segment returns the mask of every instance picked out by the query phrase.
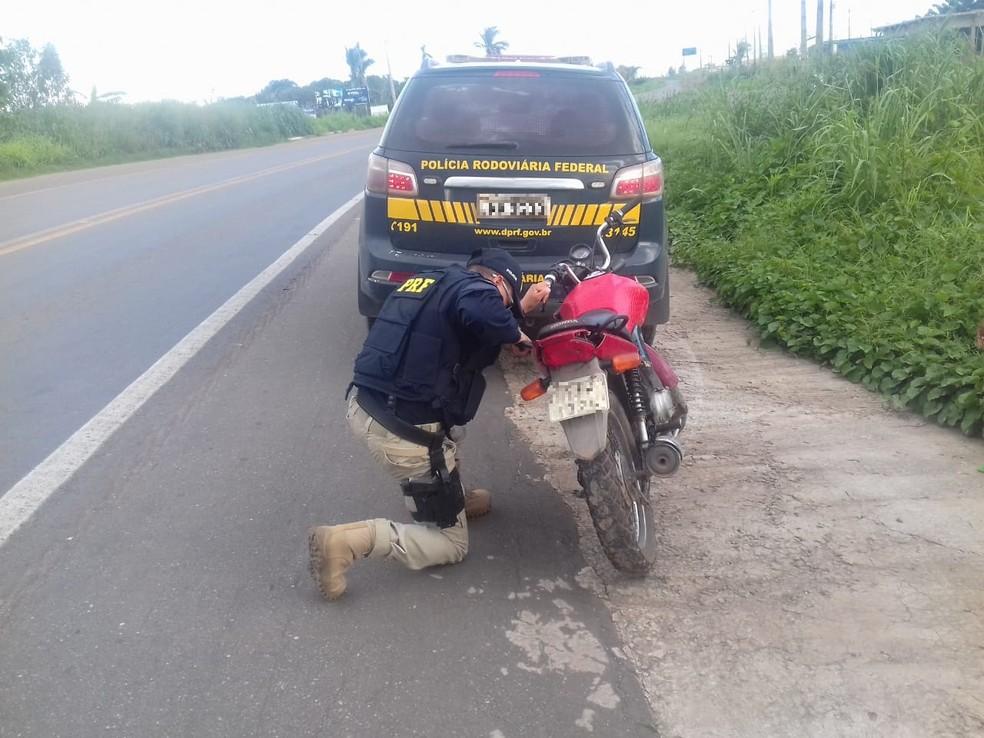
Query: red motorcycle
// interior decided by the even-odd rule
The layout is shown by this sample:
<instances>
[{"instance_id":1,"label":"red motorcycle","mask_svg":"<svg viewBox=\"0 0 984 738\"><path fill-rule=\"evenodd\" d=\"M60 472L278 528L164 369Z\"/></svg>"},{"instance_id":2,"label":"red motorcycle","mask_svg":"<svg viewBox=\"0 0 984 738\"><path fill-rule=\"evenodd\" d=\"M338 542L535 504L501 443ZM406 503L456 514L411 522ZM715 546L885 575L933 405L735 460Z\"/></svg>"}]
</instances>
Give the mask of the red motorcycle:
<instances>
[{"instance_id":1,"label":"red motorcycle","mask_svg":"<svg viewBox=\"0 0 984 738\"><path fill-rule=\"evenodd\" d=\"M535 353L544 375L524 388L520 396L527 402L545 394L549 395L549 420L561 423L578 467L578 479L583 487L594 526L607 557L619 571L645 575L656 561L656 524L650 492L651 479L676 473L684 456L677 437L686 424L687 410L673 368L643 339L641 330L649 305L648 290L634 279L613 273L611 257L602 233L621 224L622 212L613 212L597 232L593 246L578 245L545 276L554 291L560 290L564 298L555 321L541 328L535 342ZM635 202L622 208L628 213Z\"/></svg>"}]
</instances>

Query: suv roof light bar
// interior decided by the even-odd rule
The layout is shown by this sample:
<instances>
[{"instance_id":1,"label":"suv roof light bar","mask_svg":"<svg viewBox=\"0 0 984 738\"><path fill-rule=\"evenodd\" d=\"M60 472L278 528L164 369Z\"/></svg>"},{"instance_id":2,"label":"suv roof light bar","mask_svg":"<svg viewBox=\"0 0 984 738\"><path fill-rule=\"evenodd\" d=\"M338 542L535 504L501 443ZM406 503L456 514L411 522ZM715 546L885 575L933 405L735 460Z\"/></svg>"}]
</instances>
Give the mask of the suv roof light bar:
<instances>
[{"instance_id":1,"label":"suv roof light bar","mask_svg":"<svg viewBox=\"0 0 984 738\"><path fill-rule=\"evenodd\" d=\"M516 62L551 63L591 66L590 56L568 56L562 57L543 55L522 55L518 54L497 56L493 57L485 56L484 57L460 54L446 56L447 63L453 64L462 63Z\"/></svg>"}]
</instances>

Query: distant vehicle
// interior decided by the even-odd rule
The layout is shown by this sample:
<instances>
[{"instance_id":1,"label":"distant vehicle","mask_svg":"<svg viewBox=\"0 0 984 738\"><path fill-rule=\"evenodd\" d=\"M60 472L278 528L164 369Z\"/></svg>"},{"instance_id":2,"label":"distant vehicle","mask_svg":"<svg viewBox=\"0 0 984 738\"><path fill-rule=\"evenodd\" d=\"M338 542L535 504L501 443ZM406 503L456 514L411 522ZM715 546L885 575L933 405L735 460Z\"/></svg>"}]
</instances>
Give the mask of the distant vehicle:
<instances>
[{"instance_id":1,"label":"distant vehicle","mask_svg":"<svg viewBox=\"0 0 984 738\"><path fill-rule=\"evenodd\" d=\"M417 271L462 262L479 247L496 246L511 251L522 264L528 283L542 280L549 267L579 243L594 243L594 232L614 209L636 198L643 200L603 235L611 245L614 271L633 277L648 290L650 305L642 329L647 341L652 341L656 326L669 320L668 264L662 163L652 150L632 94L618 73L587 66L538 61L478 61L436 66L417 71L400 95L377 147L370 156L358 259L358 301L360 313L372 321L389 292Z\"/></svg>"}]
</instances>

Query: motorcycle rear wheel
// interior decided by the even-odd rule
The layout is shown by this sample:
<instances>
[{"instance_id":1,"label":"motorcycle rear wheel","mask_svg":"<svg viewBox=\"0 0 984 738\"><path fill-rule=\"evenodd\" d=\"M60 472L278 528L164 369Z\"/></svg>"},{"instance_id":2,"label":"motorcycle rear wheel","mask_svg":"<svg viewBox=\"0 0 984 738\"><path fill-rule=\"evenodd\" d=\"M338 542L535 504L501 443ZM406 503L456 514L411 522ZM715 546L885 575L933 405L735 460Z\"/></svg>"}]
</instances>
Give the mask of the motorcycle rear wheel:
<instances>
[{"instance_id":1,"label":"motorcycle rear wheel","mask_svg":"<svg viewBox=\"0 0 984 738\"><path fill-rule=\"evenodd\" d=\"M615 568L622 572L641 576L649 572L655 562L657 541L655 516L649 492L649 477L640 475L641 464L629 422L619 397L610 392L610 408L608 416L607 445L604 451L591 462L581 462L579 471L594 526L603 550Z\"/></svg>"}]
</instances>

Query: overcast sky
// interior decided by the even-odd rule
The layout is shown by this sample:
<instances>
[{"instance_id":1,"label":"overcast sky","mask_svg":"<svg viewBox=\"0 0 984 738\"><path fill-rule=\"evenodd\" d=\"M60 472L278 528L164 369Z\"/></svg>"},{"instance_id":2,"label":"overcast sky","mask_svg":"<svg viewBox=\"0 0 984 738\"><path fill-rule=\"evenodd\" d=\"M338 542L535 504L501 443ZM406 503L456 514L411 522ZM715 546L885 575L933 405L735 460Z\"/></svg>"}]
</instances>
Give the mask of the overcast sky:
<instances>
[{"instance_id":1,"label":"overcast sky","mask_svg":"<svg viewBox=\"0 0 984 738\"><path fill-rule=\"evenodd\" d=\"M663 75L669 66L681 64L680 48L696 45L706 61L723 62L730 43L747 35L751 42L760 27L764 47L767 0L640 1L620 3L538 0L380 2L375 0L321 2L230 0L167 0L5 0L0 19L0 38L29 38L37 47L49 42L56 46L74 88L87 96L94 84L102 92L124 90L130 101L168 99L194 101L253 94L271 79L290 78L302 85L323 77L348 78L343 49L359 42L376 61L369 73L386 74L387 51L395 78L408 77L419 65L421 44L438 60L451 53L480 53L472 46L484 26L497 25L511 52L535 54L588 55L593 60L640 66L646 75ZM867 35L872 27L925 14L933 0L834 0L834 36L847 37L849 14L852 36ZM799 45L799 0L773 0L776 53ZM808 24L812 36L816 13L816 0L808 0Z\"/></svg>"}]
</instances>

